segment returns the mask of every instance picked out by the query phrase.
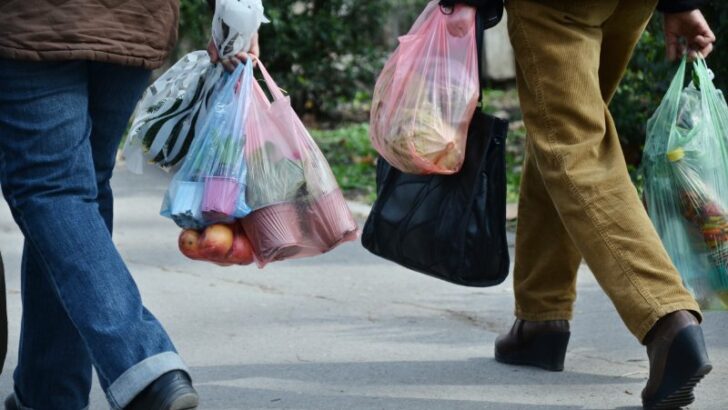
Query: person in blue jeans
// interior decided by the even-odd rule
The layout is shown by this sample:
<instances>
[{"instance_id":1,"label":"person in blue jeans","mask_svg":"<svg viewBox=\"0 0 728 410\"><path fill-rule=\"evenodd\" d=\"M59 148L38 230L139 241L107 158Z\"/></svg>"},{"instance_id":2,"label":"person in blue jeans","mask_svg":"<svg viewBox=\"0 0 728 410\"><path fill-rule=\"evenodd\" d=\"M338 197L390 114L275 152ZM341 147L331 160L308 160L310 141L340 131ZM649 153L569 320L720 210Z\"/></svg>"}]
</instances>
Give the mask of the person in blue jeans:
<instances>
[{"instance_id":1,"label":"person in blue jeans","mask_svg":"<svg viewBox=\"0 0 728 410\"><path fill-rule=\"evenodd\" d=\"M93 368L113 409L178 410L197 408L198 400L186 366L161 324L143 305L138 288L112 241L113 199L110 183L117 150L133 109L149 80L150 70L161 66L176 41L178 0L95 1L87 0L46 1L25 0L0 3L0 186L14 218L25 238L21 275L23 309L18 362L14 375L15 391L5 402L6 409L77 410L88 408Z\"/></svg>"}]
</instances>

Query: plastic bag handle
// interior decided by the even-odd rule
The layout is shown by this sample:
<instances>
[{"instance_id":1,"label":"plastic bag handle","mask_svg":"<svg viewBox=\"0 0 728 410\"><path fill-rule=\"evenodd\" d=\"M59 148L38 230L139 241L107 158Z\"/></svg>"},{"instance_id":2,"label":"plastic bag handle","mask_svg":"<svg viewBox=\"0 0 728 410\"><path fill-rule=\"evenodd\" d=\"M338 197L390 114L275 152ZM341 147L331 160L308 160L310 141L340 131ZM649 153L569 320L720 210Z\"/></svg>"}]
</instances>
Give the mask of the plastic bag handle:
<instances>
[{"instance_id":1,"label":"plastic bag handle","mask_svg":"<svg viewBox=\"0 0 728 410\"><path fill-rule=\"evenodd\" d=\"M682 59L677 73L673 79L667 93L669 97L668 103L670 102L672 118L669 119L671 124L673 124L677 121L682 91L684 87L685 79L687 72L687 55Z\"/></svg>"},{"instance_id":2,"label":"plastic bag handle","mask_svg":"<svg viewBox=\"0 0 728 410\"><path fill-rule=\"evenodd\" d=\"M267 86L273 97L273 101L283 100L286 98L282 91L277 85L262 62L256 57L254 57L255 61L263 76Z\"/></svg>"}]
</instances>

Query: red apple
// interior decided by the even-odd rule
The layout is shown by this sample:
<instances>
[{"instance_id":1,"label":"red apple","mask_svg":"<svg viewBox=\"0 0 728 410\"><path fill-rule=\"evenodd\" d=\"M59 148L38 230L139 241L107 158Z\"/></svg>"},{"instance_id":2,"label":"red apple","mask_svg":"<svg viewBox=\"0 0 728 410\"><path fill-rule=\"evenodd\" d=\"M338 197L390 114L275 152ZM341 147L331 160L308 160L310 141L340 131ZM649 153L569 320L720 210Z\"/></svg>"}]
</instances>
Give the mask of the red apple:
<instances>
[{"instance_id":1,"label":"red apple","mask_svg":"<svg viewBox=\"0 0 728 410\"><path fill-rule=\"evenodd\" d=\"M198 260L202 258L200 251L200 235L198 231L192 229L188 229L181 232L178 241L178 245L181 252L188 258Z\"/></svg>"},{"instance_id":2,"label":"red apple","mask_svg":"<svg viewBox=\"0 0 728 410\"><path fill-rule=\"evenodd\" d=\"M210 226L205 229L200 239L200 254L206 259L212 261L224 261L226 257L231 250L233 245L233 231L230 226L221 224L216 224Z\"/></svg>"},{"instance_id":3,"label":"red apple","mask_svg":"<svg viewBox=\"0 0 728 410\"><path fill-rule=\"evenodd\" d=\"M238 226L236 229L231 251L228 257L228 261L235 264L242 265L249 265L253 263L254 259L254 255L251 242L242 229Z\"/></svg>"}]
</instances>

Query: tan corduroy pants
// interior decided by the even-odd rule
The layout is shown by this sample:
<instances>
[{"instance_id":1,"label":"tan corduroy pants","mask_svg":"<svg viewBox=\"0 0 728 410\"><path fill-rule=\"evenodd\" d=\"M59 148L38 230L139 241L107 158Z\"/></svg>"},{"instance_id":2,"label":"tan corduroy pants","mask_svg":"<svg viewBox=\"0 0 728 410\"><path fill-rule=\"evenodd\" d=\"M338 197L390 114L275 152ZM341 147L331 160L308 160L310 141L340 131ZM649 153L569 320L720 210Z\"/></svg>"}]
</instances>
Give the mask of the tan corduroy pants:
<instances>
[{"instance_id":1,"label":"tan corduroy pants","mask_svg":"<svg viewBox=\"0 0 728 410\"><path fill-rule=\"evenodd\" d=\"M642 205L637 192L630 180L616 130L608 106L637 43L656 6L656 0L507 0L510 36L516 54L518 87L527 134L527 150L520 196L514 279L517 318L533 321L571 319L576 293L576 272L583 257L601 286L611 299L629 330L641 341L659 318L674 311L686 309L699 313L699 307L682 283ZM639 107L652 110L657 107Z\"/></svg>"}]
</instances>

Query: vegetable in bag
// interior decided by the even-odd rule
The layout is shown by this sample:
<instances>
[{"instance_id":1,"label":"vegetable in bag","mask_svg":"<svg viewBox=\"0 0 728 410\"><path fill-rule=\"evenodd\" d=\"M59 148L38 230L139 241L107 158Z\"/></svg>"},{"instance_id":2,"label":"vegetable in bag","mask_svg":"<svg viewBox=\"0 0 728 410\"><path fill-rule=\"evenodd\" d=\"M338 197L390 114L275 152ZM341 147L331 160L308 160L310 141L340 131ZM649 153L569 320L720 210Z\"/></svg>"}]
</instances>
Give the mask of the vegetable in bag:
<instances>
[{"instance_id":1,"label":"vegetable in bag","mask_svg":"<svg viewBox=\"0 0 728 410\"><path fill-rule=\"evenodd\" d=\"M271 262L317 255L327 252L344 242L357 239L357 227L341 191L325 158L283 94L270 76L262 63L257 62L273 99L271 103L258 83L253 83L250 111L246 127L247 138L245 152L248 174L246 200L253 211L240 222L251 241L258 266L262 267Z\"/></svg>"}]
</instances>

